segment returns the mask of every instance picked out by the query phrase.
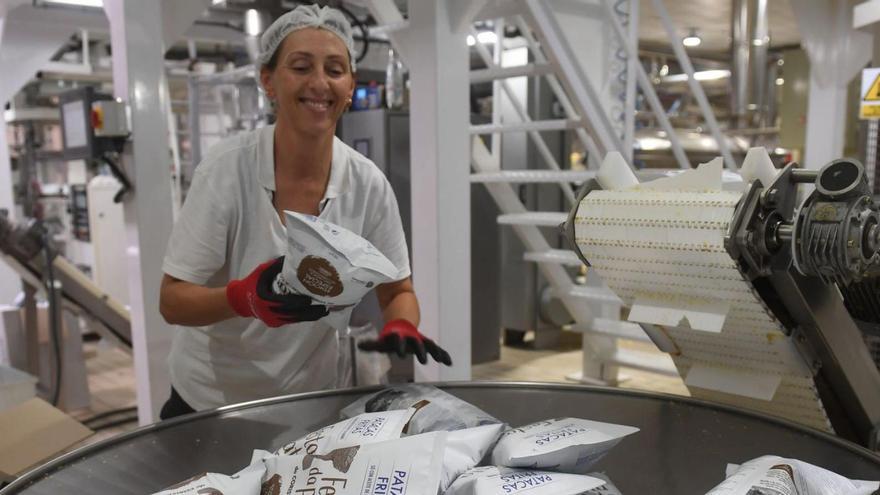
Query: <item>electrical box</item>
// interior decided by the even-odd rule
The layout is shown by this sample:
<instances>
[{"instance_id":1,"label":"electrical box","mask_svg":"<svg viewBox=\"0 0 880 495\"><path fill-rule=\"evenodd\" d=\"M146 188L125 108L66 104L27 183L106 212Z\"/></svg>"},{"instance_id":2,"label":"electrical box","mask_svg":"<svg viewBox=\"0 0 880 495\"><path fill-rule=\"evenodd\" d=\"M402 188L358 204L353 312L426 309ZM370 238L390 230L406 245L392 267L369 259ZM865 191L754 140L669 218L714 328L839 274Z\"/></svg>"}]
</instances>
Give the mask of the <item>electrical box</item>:
<instances>
[{"instance_id":1,"label":"electrical box","mask_svg":"<svg viewBox=\"0 0 880 495\"><path fill-rule=\"evenodd\" d=\"M63 145L62 156L68 160L82 159L99 160L108 152L120 152L125 141L130 132L125 104L119 100L115 100L109 95L96 92L93 87L83 87L59 95L59 104L61 111Z\"/></svg>"}]
</instances>

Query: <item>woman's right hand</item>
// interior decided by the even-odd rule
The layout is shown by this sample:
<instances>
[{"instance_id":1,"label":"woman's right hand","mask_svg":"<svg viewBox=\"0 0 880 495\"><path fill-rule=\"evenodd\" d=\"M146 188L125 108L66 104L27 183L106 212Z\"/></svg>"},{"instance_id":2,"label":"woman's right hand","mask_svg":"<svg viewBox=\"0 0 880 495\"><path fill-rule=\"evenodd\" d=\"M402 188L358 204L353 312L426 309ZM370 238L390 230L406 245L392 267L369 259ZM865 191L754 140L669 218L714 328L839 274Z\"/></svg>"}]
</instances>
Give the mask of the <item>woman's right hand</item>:
<instances>
[{"instance_id":1,"label":"woman's right hand","mask_svg":"<svg viewBox=\"0 0 880 495\"><path fill-rule=\"evenodd\" d=\"M282 256L259 265L244 279L230 281L226 288L227 301L238 316L258 318L270 327L278 327L288 324L309 321L315 321L327 315L328 311L326 306L312 304L312 300L308 295L292 294L283 295L275 293L273 286L275 279L282 270L284 257Z\"/></svg>"}]
</instances>

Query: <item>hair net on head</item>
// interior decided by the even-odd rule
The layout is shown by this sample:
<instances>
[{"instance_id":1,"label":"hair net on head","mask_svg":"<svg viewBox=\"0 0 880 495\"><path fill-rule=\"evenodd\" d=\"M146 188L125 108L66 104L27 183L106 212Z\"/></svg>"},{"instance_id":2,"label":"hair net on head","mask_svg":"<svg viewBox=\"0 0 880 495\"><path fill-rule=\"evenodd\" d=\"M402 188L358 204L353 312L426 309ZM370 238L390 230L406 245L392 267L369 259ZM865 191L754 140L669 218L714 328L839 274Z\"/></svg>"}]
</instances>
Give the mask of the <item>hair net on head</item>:
<instances>
[{"instance_id":1,"label":"hair net on head","mask_svg":"<svg viewBox=\"0 0 880 495\"><path fill-rule=\"evenodd\" d=\"M351 63L351 70L355 71L354 45L351 25L343 13L339 10L328 7L322 7L314 5L301 5L283 15L273 22L262 35L260 41L260 53L258 61L261 66L267 64L278 49L287 35L298 30L306 28L318 28L327 30L337 35L347 47Z\"/></svg>"}]
</instances>

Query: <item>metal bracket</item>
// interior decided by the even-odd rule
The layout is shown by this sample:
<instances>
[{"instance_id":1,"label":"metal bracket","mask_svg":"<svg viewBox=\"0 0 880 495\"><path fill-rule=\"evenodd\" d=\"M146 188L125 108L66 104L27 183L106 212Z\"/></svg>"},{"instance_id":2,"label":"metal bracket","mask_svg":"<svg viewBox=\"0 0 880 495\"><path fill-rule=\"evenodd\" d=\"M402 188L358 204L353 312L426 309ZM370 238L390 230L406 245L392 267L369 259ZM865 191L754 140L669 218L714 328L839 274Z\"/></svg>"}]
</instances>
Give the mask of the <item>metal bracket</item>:
<instances>
[{"instance_id":1,"label":"metal bracket","mask_svg":"<svg viewBox=\"0 0 880 495\"><path fill-rule=\"evenodd\" d=\"M875 452L880 452L880 426L875 425L870 434L867 448Z\"/></svg>"},{"instance_id":2,"label":"metal bracket","mask_svg":"<svg viewBox=\"0 0 880 495\"><path fill-rule=\"evenodd\" d=\"M591 266L589 262L583 255L577 244L576 239L574 226L577 213L583 199L591 192L595 190L601 190L601 186L595 178L585 182L579 190L574 203L565 222L559 225L559 231L567 241L570 247L575 253L584 265Z\"/></svg>"},{"instance_id":3,"label":"metal bracket","mask_svg":"<svg viewBox=\"0 0 880 495\"><path fill-rule=\"evenodd\" d=\"M797 326L792 331L790 335L795 346L799 354L803 357L804 361L810 369L813 376L817 375L822 366L822 362L818 357L813 347L810 343L801 326ZM819 332L814 331L811 333L815 334Z\"/></svg>"}]
</instances>

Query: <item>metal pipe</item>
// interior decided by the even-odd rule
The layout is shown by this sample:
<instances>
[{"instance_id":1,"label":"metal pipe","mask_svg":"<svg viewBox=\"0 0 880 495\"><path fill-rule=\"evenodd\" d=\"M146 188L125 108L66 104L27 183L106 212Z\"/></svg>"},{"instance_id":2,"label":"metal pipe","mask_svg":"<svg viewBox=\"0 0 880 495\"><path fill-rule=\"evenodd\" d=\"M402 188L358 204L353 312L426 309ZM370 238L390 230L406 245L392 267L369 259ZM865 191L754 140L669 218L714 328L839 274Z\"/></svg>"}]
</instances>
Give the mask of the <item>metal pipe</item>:
<instances>
[{"instance_id":1,"label":"metal pipe","mask_svg":"<svg viewBox=\"0 0 880 495\"><path fill-rule=\"evenodd\" d=\"M573 129L583 125L579 119L556 119L554 120L547 120L523 122L493 124L471 125L470 130L471 134L488 134L502 132L518 132L541 131L557 131Z\"/></svg>"},{"instance_id":2,"label":"metal pipe","mask_svg":"<svg viewBox=\"0 0 880 495\"><path fill-rule=\"evenodd\" d=\"M770 42L767 18L767 0L752 0L754 7L752 22L753 28L750 43L751 47L750 60L751 69L750 96L747 108L756 111L750 120L753 125L757 124L756 120L760 118L766 105L766 83L768 48Z\"/></svg>"},{"instance_id":3,"label":"metal pipe","mask_svg":"<svg viewBox=\"0 0 880 495\"><path fill-rule=\"evenodd\" d=\"M499 79L527 76L535 76L547 74L552 72L552 66L548 64L528 64L520 66L508 67L501 67L496 63L500 67L475 70L470 72L470 81L472 84L481 83L492 81Z\"/></svg>"},{"instance_id":4,"label":"metal pipe","mask_svg":"<svg viewBox=\"0 0 880 495\"><path fill-rule=\"evenodd\" d=\"M793 236L793 230L794 228L792 224L780 224L776 230L776 241L780 244L791 241Z\"/></svg>"},{"instance_id":5,"label":"metal pipe","mask_svg":"<svg viewBox=\"0 0 880 495\"><path fill-rule=\"evenodd\" d=\"M791 178L794 183L810 183L815 182L818 175L818 170L812 169L805 169L793 168L792 171Z\"/></svg>"},{"instance_id":6,"label":"metal pipe","mask_svg":"<svg viewBox=\"0 0 880 495\"><path fill-rule=\"evenodd\" d=\"M626 82L624 112L624 130L623 151L628 163L633 164L635 123L636 78L635 73L640 62L639 58L628 57L626 73ZM638 49L639 12L640 4L639 0L629 0L629 19L628 28L629 42Z\"/></svg>"},{"instance_id":7,"label":"metal pipe","mask_svg":"<svg viewBox=\"0 0 880 495\"><path fill-rule=\"evenodd\" d=\"M775 58L768 61L766 75L764 82L765 94L764 92L765 102L761 114L761 119L758 125L767 127L775 125L778 110L777 107L777 89L776 80L779 74L779 67Z\"/></svg>"},{"instance_id":8,"label":"metal pipe","mask_svg":"<svg viewBox=\"0 0 880 495\"><path fill-rule=\"evenodd\" d=\"M731 102L732 125L736 127L743 127L748 97L749 41L748 24L748 0L733 0L731 27L732 37L732 47Z\"/></svg>"},{"instance_id":9,"label":"metal pipe","mask_svg":"<svg viewBox=\"0 0 880 495\"><path fill-rule=\"evenodd\" d=\"M497 19L495 24L496 42L493 47L492 60L494 66L489 66L487 71L498 70L502 70L502 65L504 30L504 19ZM493 86L492 123L497 125L502 123L501 115L501 98L502 86L500 80L496 79L492 81ZM500 132L492 134L492 145L491 150L492 154L500 163L501 157L502 136ZM474 83L473 72L471 82ZM474 39L477 39L475 35Z\"/></svg>"}]
</instances>

